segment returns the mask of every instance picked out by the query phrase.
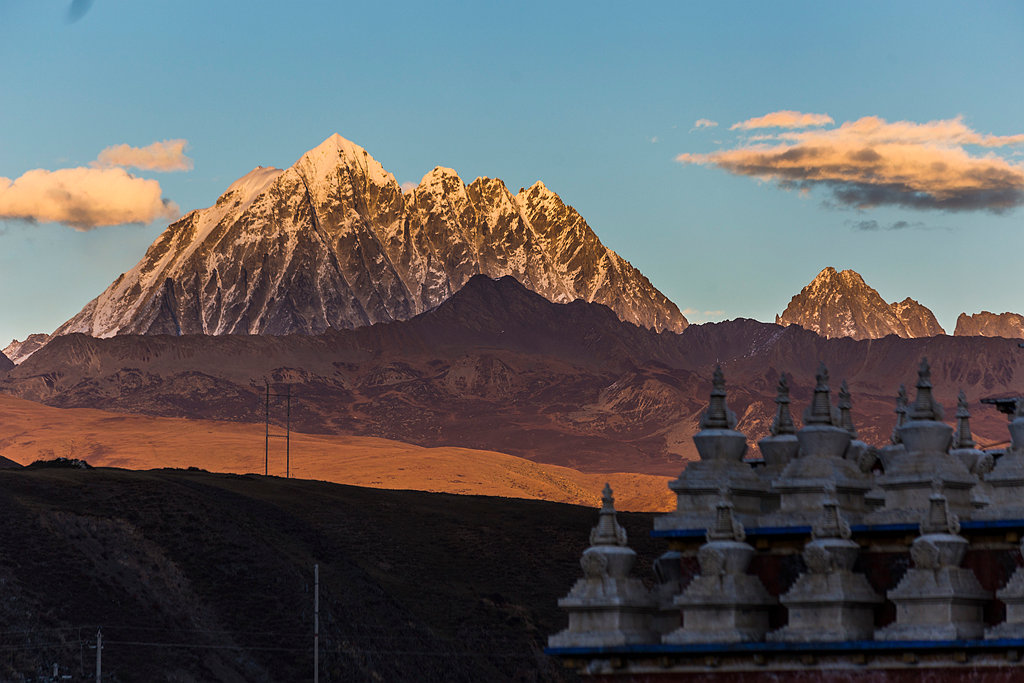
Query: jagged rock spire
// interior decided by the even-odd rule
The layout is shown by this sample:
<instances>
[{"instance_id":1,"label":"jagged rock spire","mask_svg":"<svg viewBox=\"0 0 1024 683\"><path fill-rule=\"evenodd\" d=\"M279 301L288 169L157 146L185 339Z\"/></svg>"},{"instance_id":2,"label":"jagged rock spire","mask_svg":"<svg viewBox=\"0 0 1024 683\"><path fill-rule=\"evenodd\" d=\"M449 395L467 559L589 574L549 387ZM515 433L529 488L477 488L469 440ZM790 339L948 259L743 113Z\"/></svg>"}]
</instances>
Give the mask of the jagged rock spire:
<instances>
[{"instance_id":1,"label":"jagged rock spire","mask_svg":"<svg viewBox=\"0 0 1024 683\"><path fill-rule=\"evenodd\" d=\"M591 546L625 546L627 542L626 530L617 523L612 490L609 483L606 483L602 493L602 506L599 513L599 523L591 530L590 541Z\"/></svg>"},{"instance_id":2,"label":"jagged rock spire","mask_svg":"<svg viewBox=\"0 0 1024 683\"><path fill-rule=\"evenodd\" d=\"M731 429L734 425L734 421L731 417L726 402L725 380L720 365L717 365L713 374L712 387L708 409L703 414L700 423L700 429Z\"/></svg>"},{"instance_id":3,"label":"jagged rock spire","mask_svg":"<svg viewBox=\"0 0 1024 683\"><path fill-rule=\"evenodd\" d=\"M725 540L741 542L745 540L745 530L742 524L733 515L733 505L728 487L723 487L720 491L720 499L716 506L716 517L714 526L707 530L706 538L708 542Z\"/></svg>"},{"instance_id":4,"label":"jagged rock spire","mask_svg":"<svg viewBox=\"0 0 1024 683\"><path fill-rule=\"evenodd\" d=\"M920 525L921 534L950 534L955 535L959 533L960 525L957 515L950 510L947 499L943 494L943 483L940 477L936 477L932 483L932 493L929 498L929 508Z\"/></svg>"},{"instance_id":5,"label":"jagged rock spire","mask_svg":"<svg viewBox=\"0 0 1024 683\"><path fill-rule=\"evenodd\" d=\"M853 424L851 411L852 407L851 395L845 378L842 382L839 394L840 427L847 431L854 440L858 436L855 428Z\"/></svg>"},{"instance_id":6,"label":"jagged rock spire","mask_svg":"<svg viewBox=\"0 0 1024 683\"><path fill-rule=\"evenodd\" d=\"M796 428L791 416L789 408L790 403L788 378L785 373L782 373L779 380L777 390L777 395L775 401L777 408L775 417L770 429L771 435L776 436L784 434L796 434Z\"/></svg>"},{"instance_id":7,"label":"jagged rock spire","mask_svg":"<svg viewBox=\"0 0 1024 683\"><path fill-rule=\"evenodd\" d=\"M918 373L917 392L914 404L910 412L911 420L921 420L936 421L941 420L941 409L936 402L932 394L932 390L930 366L926 358L922 358Z\"/></svg>"},{"instance_id":8,"label":"jagged rock spire","mask_svg":"<svg viewBox=\"0 0 1024 683\"><path fill-rule=\"evenodd\" d=\"M897 414L897 420L890 439L892 444L898 444L903 442L899 432L899 428L905 423L908 411L908 399L905 385L900 383L897 396L895 413Z\"/></svg>"},{"instance_id":9,"label":"jagged rock spire","mask_svg":"<svg viewBox=\"0 0 1024 683\"><path fill-rule=\"evenodd\" d=\"M969 449L974 448L976 444L972 437L969 422L970 414L967 399L964 391L960 390L958 396L958 401L956 417L957 419L957 428L953 438L953 448L962 448Z\"/></svg>"},{"instance_id":10,"label":"jagged rock spire","mask_svg":"<svg viewBox=\"0 0 1024 683\"><path fill-rule=\"evenodd\" d=\"M820 518L812 527L812 539L837 538L846 540L851 537L851 530L849 525L840 513L837 492L834 482L829 482L824 486L825 497L822 503L823 510Z\"/></svg>"},{"instance_id":11,"label":"jagged rock spire","mask_svg":"<svg viewBox=\"0 0 1024 683\"><path fill-rule=\"evenodd\" d=\"M824 362L820 362L816 377L816 383L812 403L804 415L804 421L806 425L814 424L833 425L832 408L830 400L829 374Z\"/></svg>"}]
</instances>

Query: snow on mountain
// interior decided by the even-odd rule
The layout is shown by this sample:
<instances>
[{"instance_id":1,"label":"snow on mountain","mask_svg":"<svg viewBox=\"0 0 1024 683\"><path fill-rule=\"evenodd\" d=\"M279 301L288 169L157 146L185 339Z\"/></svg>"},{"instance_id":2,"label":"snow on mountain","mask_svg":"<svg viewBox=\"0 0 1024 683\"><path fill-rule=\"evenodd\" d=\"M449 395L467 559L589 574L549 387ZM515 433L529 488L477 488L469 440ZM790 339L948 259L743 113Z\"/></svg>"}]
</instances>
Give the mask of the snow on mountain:
<instances>
[{"instance_id":1,"label":"snow on mountain","mask_svg":"<svg viewBox=\"0 0 1024 683\"><path fill-rule=\"evenodd\" d=\"M853 270L836 271L834 267L826 267L791 300L785 311L775 319L777 324L786 325L796 324L828 338L847 337L858 339L880 338L890 334L908 338L932 336L944 333L931 311L911 298L889 304Z\"/></svg>"},{"instance_id":2,"label":"snow on mountain","mask_svg":"<svg viewBox=\"0 0 1024 683\"><path fill-rule=\"evenodd\" d=\"M688 323L677 308L638 271L600 241L579 214L541 183L512 196L500 179L479 178L467 186L454 170L437 167L410 193L404 195L394 176L359 146L335 134L302 156L290 169L258 168L234 182L212 207L191 212L166 229L132 270L122 275L54 334L81 332L102 338L120 334L263 334L318 333L330 328L351 328L383 321L406 319L442 303L478 272L495 278L510 275L549 300L562 303L579 298L608 305L621 319L657 330L681 331Z\"/></svg>"},{"instance_id":3,"label":"snow on mountain","mask_svg":"<svg viewBox=\"0 0 1024 683\"><path fill-rule=\"evenodd\" d=\"M10 344L2 350L3 355L14 363L19 364L30 356L49 341L50 335L39 333L28 335L22 342L16 339L12 340Z\"/></svg>"},{"instance_id":4,"label":"snow on mountain","mask_svg":"<svg viewBox=\"0 0 1024 683\"><path fill-rule=\"evenodd\" d=\"M932 311L908 296L903 301L890 303L890 307L906 328L906 334L898 335L912 338L927 337L945 334L944 330L938 322Z\"/></svg>"}]
</instances>

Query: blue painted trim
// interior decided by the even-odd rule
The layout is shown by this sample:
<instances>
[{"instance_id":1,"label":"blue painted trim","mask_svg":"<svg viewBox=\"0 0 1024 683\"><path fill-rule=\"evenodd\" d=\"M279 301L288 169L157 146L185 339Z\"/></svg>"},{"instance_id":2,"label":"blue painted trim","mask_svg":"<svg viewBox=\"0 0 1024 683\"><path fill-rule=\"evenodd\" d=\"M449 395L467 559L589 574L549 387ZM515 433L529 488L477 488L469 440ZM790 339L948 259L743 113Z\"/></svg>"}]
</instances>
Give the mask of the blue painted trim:
<instances>
[{"instance_id":1,"label":"blue painted trim","mask_svg":"<svg viewBox=\"0 0 1024 683\"><path fill-rule=\"evenodd\" d=\"M1024 519L1006 519L1002 520L970 520L961 522L961 530L974 531L1017 529L1024 530ZM806 525L786 527L754 527L745 529L747 537L780 536L808 536L811 532L811 527ZM871 533L891 533L896 532L917 533L919 529L918 523L894 523L888 524L865 525L861 524L851 525L851 531L858 534ZM684 529L670 529L652 530L650 535L654 538L704 538L706 530L702 528L688 528Z\"/></svg>"},{"instance_id":2,"label":"blue painted trim","mask_svg":"<svg viewBox=\"0 0 1024 683\"><path fill-rule=\"evenodd\" d=\"M993 639L989 640L948 640L944 641L902 640L881 641L869 640L833 642L792 643L784 642L718 643L683 644L647 644L587 647L546 647L544 653L555 656L642 655L691 654L746 654L780 652L812 652L819 653L830 652L841 653L846 652L968 649L973 650L985 650L1015 648L1024 648L1024 639Z\"/></svg>"}]
</instances>

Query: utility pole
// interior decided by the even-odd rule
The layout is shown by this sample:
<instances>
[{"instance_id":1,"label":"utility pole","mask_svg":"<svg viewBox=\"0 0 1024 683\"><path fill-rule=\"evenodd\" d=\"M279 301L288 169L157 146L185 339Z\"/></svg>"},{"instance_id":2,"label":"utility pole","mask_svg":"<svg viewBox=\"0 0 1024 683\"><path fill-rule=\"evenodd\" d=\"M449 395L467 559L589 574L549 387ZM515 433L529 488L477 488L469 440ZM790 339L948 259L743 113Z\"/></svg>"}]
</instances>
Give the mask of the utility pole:
<instances>
[{"instance_id":1,"label":"utility pole","mask_svg":"<svg viewBox=\"0 0 1024 683\"><path fill-rule=\"evenodd\" d=\"M101 683L102 675L102 630L98 629L97 633L96 648L96 683Z\"/></svg>"},{"instance_id":2,"label":"utility pole","mask_svg":"<svg viewBox=\"0 0 1024 683\"><path fill-rule=\"evenodd\" d=\"M319 677L319 665L318 661L319 649L319 567L316 563L314 566L314 658L314 683L318 683Z\"/></svg>"},{"instance_id":3,"label":"utility pole","mask_svg":"<svg viewBox=\"0 0 1024 683\"><path fill-rule=\"evenodd\" d=\"M266 391L265 406L265 476L268 476L269 452L269 414L270 392L269 381L265 380Z\"/></svg>"},{"instance_id":4,"label":"utility pole","mask_svg":"<svg viewBox=\"0 0 1024 683\"><path fill-rule=\"evenodd\" d=\"M291 399L290 386L288 384L286 398L286 457L286 478L290 478L290 405Z\"/></svg>"}]
</instances>

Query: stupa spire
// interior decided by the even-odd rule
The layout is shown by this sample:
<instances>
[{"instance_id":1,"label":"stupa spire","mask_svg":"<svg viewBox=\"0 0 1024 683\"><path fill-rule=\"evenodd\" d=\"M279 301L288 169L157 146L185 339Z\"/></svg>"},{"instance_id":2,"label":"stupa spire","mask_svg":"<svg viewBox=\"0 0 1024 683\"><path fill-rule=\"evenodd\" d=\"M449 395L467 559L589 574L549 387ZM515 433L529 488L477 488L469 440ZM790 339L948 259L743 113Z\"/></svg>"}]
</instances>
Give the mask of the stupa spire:
<instances>
[{"instance_id":1,"label":"stupa spire","mask_svg":"<svg viewBox=\"0 0 1024 683\"><path fill-rule=\"evenodd\" d=\"M850 394L846 380L843 379L839 393L839 401L838 406L840 413L840 427L846 430L855 440L858 436L852 420L852 416L851 412L852 406L851 394Z\"/></svg>"},{"instance_id":2,"label":"stupa spire","mask_svg":"<svg viewBox=\"0 0 1024 683\"><path fill-rule=\"evenodd\" d=\"M932 493L929 498L929 508L920 525L921 534L948 534L955 535L959 533L960 525L957 515L949 509L948 500L943 494L943 483L941 478L937 476L932 483Z\"/></svg>"},{"instance_id":3,"label":"stupa spire","mask_svg":"<svg viewBox=\"0 0 1024 683\"><path fill-rule=\"evenodd\" d=\"M804 422L808 425L814 424L833 425L831 401L830 401L829 374L824 362L820 362L816 376L816 384L812 401L804 416Z\"/></svg>"},{"instance_id":4,"label":"stupa spire","mask_svg":"<svg viewBox=\"0 0 1024 683\"><path fill-rule=\"evenodd\" d=\"M937 421L941 420L941 408L936 402L932 394L931 373L927 358L922 358L918 372L917 392L914 404L910 412L910 419L917 420Z\"/></svg>"},{"instance_id":5,"label":"stupa spire","mask_svg":"<svg viewBox=\"0 0 1024 683\"><path fill-rule=\"evenodd\" d=\"M896 402L897 406L895 410L897 417L896 423L891 436L891 443L898 444L903 442L898 429L905 423L908 411L908 399L905 384L900 384L898 391Z\"/></svg>"},{"instance_id":6,"label":"stupa spire","mask_svg":"<svg viewBox=\"0 0 1024 683\"><path fill-rule=\"evenodd\" d=\"M788 379L785 373L782 373L779 380L777 390L777 395L775 401L777 408L775 417L770 429L771 435L776 436L783 434L796 434L796 428L789 409L790 404Z\"/></svg>"},{"instance_id":7,"label":"stupa spire","mask_svg":"<svg viewBox=\"0 0 1024 683\"><path fill-rule=\"evenodd\" d=\"M602 493L602 506L599 512L599 522L592 530L590 536L590 546L625 546L627 542L626 530L617 523L612 490L609 483L606 483Z\"/></svg>"},{"instance_id":8,"label":"stupa spire","mask_svg":"<svg viewBox=\"0 0 1024 683\"><path fill-rule=\"evenodd\" d=\"M745 540L745 531L743 525L733 515L733 505L728 487L723 487L720 491L720 498L716 506L716 517L714 525L708 529L706 536L707 541L727 540L741 542Z\"/></svg>"},{"instance_id":9,"label":"stupa spire","mask_svg":"<svg viewBox=\"0 0 1024 683\"><path fill-rule=\"evenodd\" d=\"M969 422L970 414L967 399L964 391L960 390L958 395L957 414L956 412L957 424L957 428L954 434L953 441L953 448L960 448L969 449L974 448L976 444L972 437Z\"/></svg>"},{"instance_id":10,"label":"stupa spire","mask_svg":"<svg viewBox=\"0 0 1024 683\"><path fill-rule=\"evenodd\" d=\"M700 424L700 429L720 429L727 430L733 427L726 401L725 380L720 365L715 368L712 380L712 390L710 396L709 406L702 416Z\"/></svg>"},{"instance_id":11,"label":"stupa spire","mask_svg":"<svg viewBox=\"0 0 1024 683\"><path fill-rule=\"evenodd\" d=\"M834 482L828 482L824 487L825 497L822 503L823 510L820 518L812 527L812 539L836 538L846 540L851 537L851 530L849 525L840 513L837 491Z\"/></svg>"}]
</instances>

